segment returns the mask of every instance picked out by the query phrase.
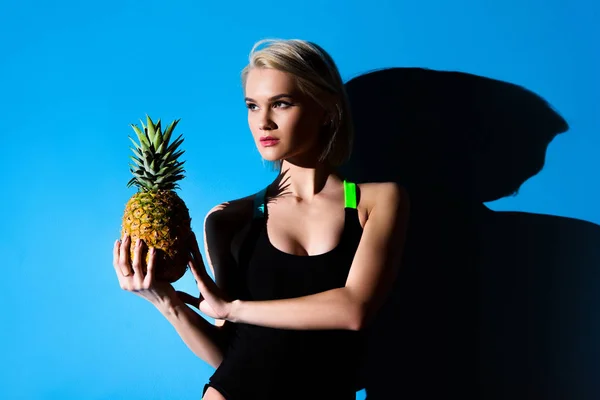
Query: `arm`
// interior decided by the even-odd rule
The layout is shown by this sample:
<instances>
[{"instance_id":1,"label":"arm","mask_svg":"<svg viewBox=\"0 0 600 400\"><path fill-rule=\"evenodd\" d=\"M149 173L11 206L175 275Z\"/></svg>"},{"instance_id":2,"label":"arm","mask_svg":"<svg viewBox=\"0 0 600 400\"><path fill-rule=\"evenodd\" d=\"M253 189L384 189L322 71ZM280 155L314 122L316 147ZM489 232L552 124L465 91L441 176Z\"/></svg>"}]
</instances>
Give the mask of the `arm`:
<instances>
[{"instance_id":1,"label":"arm","mask_svg":"<svg viewBox=\"0 0 600 400\"><path fill-rule=\"evenodd\" d=\"M237 298L236 289L239 277L235 274L237 262L233 255L235 238L243 233L245 223L249 220L248 216L252 214L252 196L224 203L213 208L207 215L204 225L204 246L208 265L214 277L214 281L217 287L230 298ZM225 327L231 325L232 321L215 318L215 326Z\"/></svg>"},{"instance_id":2,"label":"arm","mask_svg":"<svg viewBox=\"0 0 600 400\"><path fill-rule=\"evenodd\" d=\"M408 217L408 198L406 192L395 183L383 183L374 188L367 201L373 204L367 221L346 282L344 287L298 298L267 301L243 301L237 300L232 303L229 320L271 327L289 329L341 329L360 330L370 321L387 297L397 274L404 244Z\"/></svg>"},{"instance_id":3,"label":"arm","mask_svg":"<svg viewBox=\"0 0 600 400\"><path fill-rule=\"evenodd\" d=\"M213 325L195 312L191 308L181 301L176 300L171 304L157 307L161 313L171 324L188 348L197 356L216 369L222 361L223 357L223 333L219 327Z\"/></svg>"},{"instance_id":4,"label":"arm","mask_svg":"<svg viewBox=\"0 0 600 400\"><path fill-rule=\"evenodd\" d=\"M243 198L232 202L217 205L208 212L204 220L204 246L206 254L207 262L215 279L215 283L225 292L229 294L233 292L232 286L235 278L231 272L236 265L231 252L230 244L239 227L244 221L245 210L249 208ZM161 312L173 326L191 351L215 368L219 366L223 358L229 337L228 333L233 323L222 319L215 319L215 326L209 322L181 301L166 307L162 307ZM198 303L198 298L187 299L197 307Z\"/></svg>"},{"instance_id":5,"label":"arm","mask_svg":"<svg viewBox=\"0 0 600 400\"><path fill-rule=\"evenodd\" d=\"M121 288L131 292L145 299L155 306L167 319L171 323L186 345L199 357L215 368L221 363L222 355L219 330L205 320L184 304L176 291L170 283L154 280L154 266L156 259L155 253L150 249L151 254L147 266L147 273L142 270L142 245L136 246L132 263L130 260L130 236L125 236L122 242L117 240L114 247L113 262Z\"/></svg>"}]
</instances>

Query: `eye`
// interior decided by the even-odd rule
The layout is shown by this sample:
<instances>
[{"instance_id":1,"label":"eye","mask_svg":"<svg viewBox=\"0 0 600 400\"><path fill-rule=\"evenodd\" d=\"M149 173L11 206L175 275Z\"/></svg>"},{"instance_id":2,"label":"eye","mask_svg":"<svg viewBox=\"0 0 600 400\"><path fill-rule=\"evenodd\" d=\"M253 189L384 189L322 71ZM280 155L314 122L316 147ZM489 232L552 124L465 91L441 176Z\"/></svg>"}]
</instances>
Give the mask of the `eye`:
<instances>
[{"instance_id":1,"label":"eye","mask_svg":"<svg viewBox=\"0 0 600 400\"><path fill-rule=\"evenodd\" d=\"M287 108L291 106L291 104L287 102L283 101L277 101L273 103L273 106L277 108Z\"/></svg>"},{"instance_id":2,"label":"eye","mask_svg":"<svg viewBox=\"0 0 600 400\"><path fill-rule=\"evenodd\" d=\"M250 110L252 111L256 110L257 107L256 104L250 103L246 103L246 107Z\"/></svg>"}]
</instances>

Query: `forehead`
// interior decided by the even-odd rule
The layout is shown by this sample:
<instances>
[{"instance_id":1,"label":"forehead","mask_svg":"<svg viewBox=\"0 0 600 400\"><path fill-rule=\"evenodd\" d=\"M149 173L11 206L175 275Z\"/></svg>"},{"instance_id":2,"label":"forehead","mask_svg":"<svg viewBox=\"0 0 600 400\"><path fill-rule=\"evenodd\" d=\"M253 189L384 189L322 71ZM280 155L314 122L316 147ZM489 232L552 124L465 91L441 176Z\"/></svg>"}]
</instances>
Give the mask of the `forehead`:
<instances>
[{"instance_id":1,"label":"forehead","mask_svg":"<svg viewBox=\"0 0 600 400\"><path fill-rule=\"evenodd\" d=\"M245 92L246 96L254 99L267 98L280 94L296 94L299 92L296 80L293 75L289 74L289 73L269 68L252 68L248 73L246 81Z\"/></svg>"}]
</instances>

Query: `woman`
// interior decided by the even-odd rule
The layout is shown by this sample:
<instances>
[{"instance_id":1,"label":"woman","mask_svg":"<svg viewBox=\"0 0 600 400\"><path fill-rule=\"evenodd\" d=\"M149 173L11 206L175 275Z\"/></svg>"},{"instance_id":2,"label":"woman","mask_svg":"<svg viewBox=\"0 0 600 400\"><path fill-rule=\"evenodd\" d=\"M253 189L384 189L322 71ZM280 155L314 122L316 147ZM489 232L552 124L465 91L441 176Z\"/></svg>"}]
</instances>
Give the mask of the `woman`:
<instances>
[{"instance_id":1,"label":"woman","mask_svg":"<svg viewBox=\"0 0 600 400\"><path fill-rule=\"evenodd\" d=\"M335 169L350 156L353 130L343 83L334 61L321 47L309 42L297 40L268 40L257 43L252 50L249 64L242 73L249 126L261 156L278 167L279 174L273 182L257 194L222 204L211 210L205 220L205 250L216 281L207 274L195 237L191 242L190 267L200 291L200 298L175 291L171 285L153 280L153 257L149 262L147 276L143 275L140 263L141 245L131 267L127 259L130 243L128 238L114 244L114 265L122 287L148 299L169 320L188 347L217 370L204 389L203 400L274 399L354 399L357 387L356 374L362 346L361 331L373 317L389 292L399 266L407 223L408 201L405 191L394 183L367 183L356 185L343 179ZM217 322L211 325L185 304L194 306Z\"/></svg>"}]
</instances>

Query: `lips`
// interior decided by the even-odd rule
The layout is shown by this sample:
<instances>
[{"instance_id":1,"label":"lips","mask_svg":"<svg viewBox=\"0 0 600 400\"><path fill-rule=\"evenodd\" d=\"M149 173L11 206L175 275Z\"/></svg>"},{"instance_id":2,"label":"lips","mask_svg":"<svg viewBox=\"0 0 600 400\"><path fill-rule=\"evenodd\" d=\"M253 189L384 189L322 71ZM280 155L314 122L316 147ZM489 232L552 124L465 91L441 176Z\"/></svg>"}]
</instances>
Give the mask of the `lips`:
<instances>
[{"instance_id":1,"label":"lips","mask_svg":"<svg viewBox=\"0 0 600 400\"><path fill-rule=\"evenodd\" d=\"M268 136L266 137L262 137L261 136L260 141L264 148L265 147L269 147L275 145L279 142L279 139L272 137Z\"/></svg>"}]
</instances>

